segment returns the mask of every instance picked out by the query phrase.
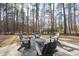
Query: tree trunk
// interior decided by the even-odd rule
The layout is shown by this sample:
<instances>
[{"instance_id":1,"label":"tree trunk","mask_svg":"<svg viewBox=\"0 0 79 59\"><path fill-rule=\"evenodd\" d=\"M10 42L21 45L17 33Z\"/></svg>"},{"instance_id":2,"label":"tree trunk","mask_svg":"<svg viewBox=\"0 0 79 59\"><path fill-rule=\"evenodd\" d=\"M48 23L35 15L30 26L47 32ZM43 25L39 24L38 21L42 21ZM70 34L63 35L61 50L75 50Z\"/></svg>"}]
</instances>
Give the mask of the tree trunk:
<instances>
[{"instance_id":1,"label":"tree trunk","mask_svg":"<svg viewBox=\"0 0 79 59\"><path fill-rule=\"evenodd\" d=\"M73 3L74 7L74 30L76 35L77 33L77 28L76 21L76 17L75 12L76 14L75 9L75 3Z\"/></svg>"},{"instance_id":2,"label":"tree trunk","mask_svg":"<svg viewBox=\"0 0 79 59\"><path fill-rule=\"evenodd\" d=\"M7 7L8 3L6 3L6 26L5 24L6 30L5 31L9 33L9 26L8 21L9 23L8 18L8 14L7 9L8 5Z\"/></svg>"},{"instance_id":3,"label":"tree trunk","mask_svg":"<svg viewBox=\"0 0 79 59\"><path fill-rule=\"evenodd\" d=\"M19 24L18 24L18 12L19 12L18 9L16 9L16 32L19 32L19 27L18 26ZM16 5L17 6L17 4ZM17 7L16 8L17 8Z\"/></svg>"},{"instance_id":4,"label":"tree trunk","mask_svg":"<svg viewBox=\"0 0 79 59\"><path fill-rule=\"evenodd\" d=\"M12 14L13 26L12 34L16 33L15 32L15 11L14 4L12 4L12 10L13 8Z\"/></svg>"},{"instance_id":5,"label":"tree trunk","mask_svg":"<svg viewBox=\"0 0 79 59\"><path fill-rule=\"evenodd\" d=\"M36 3L36 33L38 30L39 20L38 22L39 18L39 3Z\"/></svg>"},{"instance_id":6,"label":"tree trunk","mask_svg":"<svg viewBox=\"0 0 79 59\"><path fill-rule=\"evenodd\" d=\"M24 4L22 2L22 8L21 12L22 22L22 33L24 33L24 12L23 7L24 9Z\"/></svg>"},{"instance_id":7,"label":"tree trunk","mask_svg":"<svg viewBox=\"0 0 79 59\"><path fill-rule=\"evenodd\" d=\"M29 14L28 16L29 12L29 7L27 7L27 28L26 26L27 30L27 35L29 32Z\"/></svg>"},{"instance_id":8,"label":"tree trunk","mask_svg":"<svg viewBox=\"0 0 79 59\"><path fill-rule=\"evenodd\" d=\"M34 29L35 28L34 25L34 5L32 10L33 22L33 28L32 26L33 30L33 34L35 32Z\"/></svg>"},{"instance_id":9,"label":"tree trunk","mask_svg":"<svg viewBox=\"0 0 79 59\"><path fill-rule=\"evenodd\" d=\"M66 23L66 19L65 10L64 3L62 3L63 7L63 11L64 17L64 34L66 34L66 26L67 28Z\"/></svg>"},{"instance_id":10,"label":"tree trunk","mask_svg":"<svg viewBox=\"0 0 79 59\"><path fill-rule=\"evenodd\" d=\"M0 34L2 29L1 26L1 2L0 4Z\"/></svg>"},{"instance_id":11,"label":"tree trunk","mask_svg":"<svg viewBox=\"0 0 79 59\"><path fill-rule=\"evenodd\" d=\"M53 15L52 26L52 30L54 34L54 8L55 6L53 2Z\"/></svg>"},{"instance_id":12,"label":"tree trunk","mask_svg":"<svg viewBox=\"0 0 79 59\"><path fill-rule=\"evenodd\" d=\"M71 35L71 4L68 4L68 21L69 31Z\"/></svg>"}]
</instances>

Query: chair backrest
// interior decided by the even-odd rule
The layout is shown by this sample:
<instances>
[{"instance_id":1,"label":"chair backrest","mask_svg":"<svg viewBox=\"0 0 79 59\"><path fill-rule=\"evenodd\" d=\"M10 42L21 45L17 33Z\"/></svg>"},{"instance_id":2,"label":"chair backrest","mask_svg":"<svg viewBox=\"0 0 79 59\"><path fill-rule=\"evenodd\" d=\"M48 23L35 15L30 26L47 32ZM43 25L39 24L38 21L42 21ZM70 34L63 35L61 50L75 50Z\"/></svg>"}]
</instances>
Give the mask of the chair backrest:
<instances>
[{"instance_id":1,"label":"chair backrest","mask_svg":"<svg viewBox=\"0 0 79 59\"><path fill-rule=\"evenodd\" d=\"M23 44L27 44L28 43L28 39L24 38L22 38L21 41Z\"/></svg>"},{"instance_id":2,"label":"chair backrest","mask_svg":"<svg viewBox=\"0 0 79 59\"><path fill-rule=\"evenodd\" d=\"M42 55L45 56L52 56L55 52L56 46L57 46L56 42L49 42L47 45L46 43L42 51Z\"/></svg>"},{"instance_id":3,"label":"chair backrest","mask_svg":"<svg viewBox=\"0 0 79 59\"><path fill-rule=\"evenodd\" d=\"M35 38L35 42L40 46L44 46L43 45L45 42L46 41L40 38Z\"/></svg>"},{"instance_id":4,"label":"chair backrest","mask_svg":"<svg viewBox=\"0 0 79 59\"><path fill-rule=\"evenodd\" d=\"M51 38L52 43L54 41L58 41L60 33L56 33L54 37Z\"/></svg>"},{"instance_id":5,"label":"chair backrest","mask_svg":"<svg viewBox=\"0 0 79 59\"><path fill-rule=\"evenodd\" d=\"M35 38L40 38L40 33L38 32L35 33Z\"/></svg>"},{"instance_id":6,"label":"chair backrest","mask_svg":"<svg viewBox=\"0 0 79 59\"><path fill-rule=\"evenodd\" d=\"M59 37L60 33L59 32L57 33L56 34L55 36Z\"/></svg>"}]
</instances>

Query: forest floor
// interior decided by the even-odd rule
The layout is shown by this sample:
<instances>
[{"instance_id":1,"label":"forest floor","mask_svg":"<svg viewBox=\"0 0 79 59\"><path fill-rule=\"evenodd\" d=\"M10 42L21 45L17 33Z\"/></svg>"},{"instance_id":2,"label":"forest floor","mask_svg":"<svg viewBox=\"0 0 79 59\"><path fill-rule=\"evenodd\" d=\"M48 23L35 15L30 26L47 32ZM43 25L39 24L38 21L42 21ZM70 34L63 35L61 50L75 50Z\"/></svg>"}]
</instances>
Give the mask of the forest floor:
<instances>
[{"instance_id":1,"label":"forest floor","mask_svg":"<svg viewBox=\"0 0 79 59\"><path fill-rule=\"evenodd\" d=\"M31 56L36 55L36 51L34 50L35 48L34 47L31 49L27 51L30 51L25 54L24 52L26 51L23 51L22 53L18 51L17 50L20 45L18 44L19 36L15 35L0 35L0 55L3 56L8 56L6 55L11 56L11 55L14 56L20 56L24 55L22 56L26 55L30 55ZM79 45L79 37L77 36L71 36L67 35L69 36L65 35L67 36L63 35L60 35L60 40L63 41L70 43ZM41 38L48 39L49 41L49 35L42 35ZM78 53L79 53L79 51L77 51ZM63 53L60 54L63 55ZM33 35L32 36L34 39ZM59 51L58 53L60 53ZM57 54L56 53L56 55L57 55ZM79 54L78 54L78 55L79 55Z\"/></svg>"},{"instance_id":2,"label":"forest floor","mask_svg":"<svg viewBox=\"0 0 79 59\"><path fill-rule=\"evenodd\" d=\"M61 35L60 38L61 41L63 41L75 44L79 44L79 36L71 36L67 35L69 36L65 35L67 36Z\"/></svg>"},{"instance_id":3,"label":"forest floor","mask_svg":"<svg viewBox=\"0 0 79 59\"><path fill-rule=\"evenodd\" d=\"M5 46L10 45L17 42L19 38L17 35L0 35L0 47L4 47Z\"/></svg>"}]
</instances>

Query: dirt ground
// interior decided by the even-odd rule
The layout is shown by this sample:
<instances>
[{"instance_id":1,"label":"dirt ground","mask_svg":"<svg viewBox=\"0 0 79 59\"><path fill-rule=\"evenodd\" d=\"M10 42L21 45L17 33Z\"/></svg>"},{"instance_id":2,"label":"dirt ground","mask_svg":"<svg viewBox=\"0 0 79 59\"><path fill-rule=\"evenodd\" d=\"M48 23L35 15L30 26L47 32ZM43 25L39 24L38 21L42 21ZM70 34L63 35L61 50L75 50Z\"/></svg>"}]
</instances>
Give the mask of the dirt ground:
<instances>
[{"instance_id":1,"label":"dirt ground","mask_svg":"<svg viewBox=\"0 0 79 59\"><path fill-rule=\"evenodd\" d=\"M3 47L11 44L16 43L19 41L19 36L15 35L0 35L0 47ZM67 35L69 36L65 35L60 35L59 39L62 41L64 41L72 43L79 43L79 36L71 36ZM49 35L42 35L41 38L46 39L48 39L49 41L50 37ZM33 35L29 35L33 38L35 37ZM24 36L25 36L25 35L24 34Z\"/></svg>"},{"instance_id":2,"label":"dirt ground","mask_svg":"<svg viewBox=\"0 0 79 59\"><path fill-rule=\"evenodd\" d=\"M78 43L79 45L79 36L67 36L61 35L60 38L60 40L71 43Z\"/></svg>"},{"instance_id":3,"label":"dirt ground","mask_svg":"<svg viewBox=\"0 0 79 59\"><path fill-rule=\"evenodd\" d=\"M0 47L3 47L17 42L19 38L17 35L0 35Z\"/></svg>"},{"instance_id":4,"label":"dirt ground","mask_svg":"<svg viewBox=\"0 0 79 59\"><path fill-rule=\"evenodd\" d=\"M26 51L26 54L25 51L20 52L18 51L17 50L20 45L18 44L19 38L19 36L15 35L0 35L0 56L32 56L36 55L36 52L34 48L33 50L34 46L32 49ZM79 43L79 37L77 36L67 36L61 35L60 38L61 41L64 41L72 43ZM49 41L50 36L48 35L42 35L41 38L46 39L48 39ZM54 54L58 56L60 55L63 56L61 55L65 55L60 52L56 53L58 54ZM78 51L72 51L72 53L76 53L75 56L77 53L75 52L78 52L79 53ZM32 36L31 34L32 38L34 38L33 34ZM24 36L26 36L25 34ZM79 54L78 54L78 55L79 55Z\"/></svg>"}]
</instances>

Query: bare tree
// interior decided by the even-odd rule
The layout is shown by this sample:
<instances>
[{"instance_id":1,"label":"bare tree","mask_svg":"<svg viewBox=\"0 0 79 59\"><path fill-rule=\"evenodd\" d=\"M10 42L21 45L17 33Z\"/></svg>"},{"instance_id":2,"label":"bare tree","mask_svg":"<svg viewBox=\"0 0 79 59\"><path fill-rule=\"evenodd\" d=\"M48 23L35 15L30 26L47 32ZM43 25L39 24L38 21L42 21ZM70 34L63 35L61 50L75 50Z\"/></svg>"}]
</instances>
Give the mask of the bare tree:
<instances>
[{"instance_id":1,"label":"bare tree","mask_svg":"<svg viewBox=\"0 0 79 59\"><path fill-rule=\"evenodd\" d=\"M77 34L77 30L76 19L76 13L75 15L76 11L75 13L76 8L75 7L75 3L73 3L74 7L74 28L75 34Z\"/></svg>"},{"instance_id":2,"label":"bare tree","mask_svg":"<svg viewBox=\"0 0 79 59\"><path fill-rule=\"evenodd\" d=\"M19 25L18 22L18 18L19 14L18 16L19 11L17 7L17 4L15 4L16 10L16 31L20 32L19 31L18 28L19 30L18 25Z\"/></svg>"},{"instance_id":3,"label":"bare tree","mask_svg":"<svg viewBox=\"0 0 79 59\"><path fill-rule=\"evenodd\" d=\"M6 10L5 8L6 14L6 26L5 24L6 30L4 31L9 32L9 28L8 21L9 23L8 18L8 3L6 3Z\"/></svg>"},{"instance_id":4,"label":"bare tree","mask_svg":"<svg viewBox=\"0 0 79 59\"><path fill-rule=\"evenodd\" d=\"M54 8L55 6L53 2L53 15L52 26L52 30L54 34ZM51 13L51 15L52 15L52 14Z\"/></svg>"},{"instance_id":5,"label":"bare tree","mask_svg":"<svg viewBox=\"0 0 79 59\"><path fill-rule=\"evenodd\" d=\"M33 34L35 32L34 28L35 30L34 21L34 17L35 13L34 15L35 9L33 4L32 7L32 15L33 19L32 17L33 21L33 29L32 27L33 31Z\"/></svg>"},{"instance_id":6,"label":"bare tree","mask_svg":"<svg viewBox=\"0 0 79 59\"><path fill-rule=\"evenodd\" d=\"M39 20L38 22L39 18L39 3L36 3L36 31L38 31L38 30Z\"/></svg>"},{"instance_id":7,"label":"bare tree","mask_svg":"<svg viewBox=\"0 0 79 59\"><path fill-rule=\"evenodd\" d=\"M24 9L24 4L22 3L21 13L22 23L22 34L24 31L24 12L23 7Z\"/></svg>"},{"instance_id":8,"label":"bare tree","mask_svg":"<svg viewBox=\"0 0 79 59\"><path fill-rule=\"evenodd\" d=\"M1 32L1 2L0 4L0 34Z\"/></svg>"},{"instance_id":9,"label":"bare tree","mask_svg":"<svg viewBox=\"0 0 79 59\"><path fill-rule=\"evenodd\" d=\"M29 8L27 3L27 33L29 33Z\"/></svg>"},{"instance_id":10,"label":"bare tree","mask_svg":"<svg viewBox=\"0 0 79 59\"><path fill-rule=\"evenodd\" d=\"M64 3L62 3L63 8L64 20L64 33L65 35L67 30L65 29L67 29L66 20L65 9Z\"/></svg>"}]
</instances>

